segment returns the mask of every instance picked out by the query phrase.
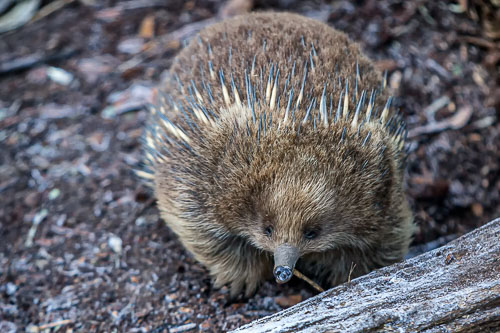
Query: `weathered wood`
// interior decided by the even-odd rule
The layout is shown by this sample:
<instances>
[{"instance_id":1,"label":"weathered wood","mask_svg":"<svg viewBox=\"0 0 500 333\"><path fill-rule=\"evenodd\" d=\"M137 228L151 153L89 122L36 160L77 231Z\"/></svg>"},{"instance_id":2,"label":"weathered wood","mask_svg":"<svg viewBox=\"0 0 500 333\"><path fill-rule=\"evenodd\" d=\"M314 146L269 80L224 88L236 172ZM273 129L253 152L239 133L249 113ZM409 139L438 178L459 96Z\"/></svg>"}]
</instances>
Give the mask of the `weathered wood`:
<instances>
[{"instance_id":1,"label":"weathered wood","mask_svg":"<svg viewBox=\"0 0 500 333\"><path fill-rule=\"evenodd\" d=\"M327 291L274 315L260 319L240 328L236 332L366 332L371 331L400 332L500 332L500 219L496 219L488 224L444 246L398 264L383 268Z\"/></svg>"}]
</instances>

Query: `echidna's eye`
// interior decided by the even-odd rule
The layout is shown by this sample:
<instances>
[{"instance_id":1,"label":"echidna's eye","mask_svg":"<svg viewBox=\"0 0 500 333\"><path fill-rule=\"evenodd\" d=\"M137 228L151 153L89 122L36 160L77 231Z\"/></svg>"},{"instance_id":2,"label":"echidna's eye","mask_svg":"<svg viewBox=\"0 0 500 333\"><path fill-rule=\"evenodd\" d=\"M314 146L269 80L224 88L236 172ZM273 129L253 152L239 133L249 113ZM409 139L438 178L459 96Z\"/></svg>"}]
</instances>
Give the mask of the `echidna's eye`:
<instances>
[{"instance_id":1,"label":"echidna's eye","mask_svg":"<svg viewBox=\"0 0 500 333\"><path fill-rule=\"evenodd\" d=\"M267 226L266 228L265 226L264 232L266 236L270 237L272 236L273 228L272 226Z\"/></svg>"},{"instance_id":2,"label":"echidna's eye","mask_svg":"<svg viewBox=\"0 0 500 333\"><path fill-rule=\"evenodd\" d=\"M316 230L306 230L304 233L304 237L307 239L313 239L317 237L318 233Z\"/></svg>"}]
</instances>

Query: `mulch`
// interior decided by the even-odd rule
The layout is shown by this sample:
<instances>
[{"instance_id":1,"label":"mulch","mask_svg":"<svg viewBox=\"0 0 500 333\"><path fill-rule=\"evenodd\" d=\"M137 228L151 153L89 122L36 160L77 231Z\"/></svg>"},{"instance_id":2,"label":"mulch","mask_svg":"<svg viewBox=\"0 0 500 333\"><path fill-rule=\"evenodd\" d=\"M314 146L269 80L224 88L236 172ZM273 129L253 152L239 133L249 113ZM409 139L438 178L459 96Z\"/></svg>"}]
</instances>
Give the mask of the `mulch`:
<instances>
[{"instance_id":1,"label":"mulch","mask_svg":"<svg viewBox=\"0 0 500 333\"><path fill-rule=\"evenodd\" d=\"M293 305L315 294L312 288L299 280L280 286L269 280L252 298L230 301L227 288L215 291L205 268L195 262L161 220L152 196L132 172L141 159L140 138L147 113L141 106L152 98L152 88L159 83L183 43L202 26L218 19L223 3L212 1L107 1L76 1L35 22L0 37L0 331L102 331L157 332L226 331ZM434 1L337 1L332 4L290 0L253 3L253 10L291 10L327 22L357 41L382 70L387 70L390 89L399 97L399 105L407 120L411 138L407 174L407 193L419 227L414 240L414 254L446 242L479 226L500 215L500 77L499 73L500 47L483 34L480 24L451 3Z\"/></svg>"}]
</instances>

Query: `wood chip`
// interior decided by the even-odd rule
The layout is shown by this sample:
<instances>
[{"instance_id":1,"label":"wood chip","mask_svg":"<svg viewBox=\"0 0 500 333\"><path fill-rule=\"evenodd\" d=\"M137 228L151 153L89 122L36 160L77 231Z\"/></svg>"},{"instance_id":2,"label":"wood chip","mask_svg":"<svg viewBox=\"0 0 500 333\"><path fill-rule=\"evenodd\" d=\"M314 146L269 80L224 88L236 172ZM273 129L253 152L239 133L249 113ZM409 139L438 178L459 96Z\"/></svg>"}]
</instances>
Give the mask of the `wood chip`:
<instances>
[{"instance_id":1,"label":"wood chip","mask_svg":"<svg viewBox=\"0 0 500 333\"><path fill-rule=\"evenodd\" d=\"M140 37L149 39L154 37L155 25L155 19L154 15L148 15L142 20L139 31L139 35Z\"/></svg>"}]
</instances>

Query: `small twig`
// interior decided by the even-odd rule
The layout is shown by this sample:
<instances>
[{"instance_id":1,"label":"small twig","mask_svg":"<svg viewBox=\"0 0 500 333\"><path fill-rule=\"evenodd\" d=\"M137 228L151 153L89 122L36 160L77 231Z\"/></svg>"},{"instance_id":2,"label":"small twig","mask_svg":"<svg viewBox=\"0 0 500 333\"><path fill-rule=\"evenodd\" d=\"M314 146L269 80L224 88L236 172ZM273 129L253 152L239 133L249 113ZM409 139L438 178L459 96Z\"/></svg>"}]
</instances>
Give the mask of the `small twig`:
<instances>
[{"instance_id":1,"label":"small twig","mask_svg":"<svg viewBox=\"0 0 500 333\"><path fill-rule=\"evenodd\" d=\"M60 326L73 323L75 321L71 319L65 319L67 320L62 320L50 323L37 326L38 330L43 330Z\"/></svg>"},{"instance_id":2,"label":"small twig","mask_svg":"<svg viewBox=\"0 0 500 333\"><path fill-rule=\"evenodd\" d=\"M348 277L348 283L352 282L351 281L351 276L356 266L357 265L353 262L352 261L351 266Z\"/></svg>"},{"instance_id":3,"label":"small twig","mask_svg":"<svg viewBox=\"0 0 500 333\"><path fill-rule=\"evenodd\" d=\"M73 2L75 0L57 0L55 1L50 3L41 8L38 12L33 18L30 23L32 23L41 19L51 14L56 11Z\"/></svg>"},{"instance_id":4,"label":"small twig","mask_svg":"<svg viewBox=\"0 0 500 333\"><path fill-rule=\"evenodd\" d=\"M135 1L131 1L123 2L119 5L114 8L116 8L126 10L134 10L147 8L158 7L165 7L167 3L163 0L133 0Z\"/></svg>"},{"instance_id":5,"label":"small twig","mask_svg":"<svg viewBox=\"0 0 500 333\"><path fill-rule=\"evenodd\" d=\"M472 115L473 111L471 106L466 105L458 109L455 114L438 122L433 122L423 126L411 129L408 133L408 138L412 139L421 135L428 134L433 134L442 132L450 129L455 130L462 128L468 123Z\"/></svg>"},{"instance_id":6,"label":"small twig","mask_svg":"<svg viewBox=\"0 0 500 333\"><path fill-rule=\"evenodd\" d=\"M461 38L461 39L466 42L481 47L491 49L499 48L498 44L497 44L492 41L478 37L470 36L465 36Z\"/></svg>"},{"instance_id":7,"label":"small twig","mask_svg":"<svg viewBox=\"0 0 500 333\"><path fill-rule=\"evenodd\" d=\"M445 95L435 100L428 106L423 110L423 113L428 116L427 117L430 123L431 122L435 122L435 115L439 110L448 105L451 101L449 97Z\"/></svg>"},{"instance_id":8,"label":"small twig","mask_svg":"<svg viewBox=\"0 0 500 333\"><path fill-rule=\"evenodd\" d=\"M315 289L320 292L322 292L325 290L315 282L310 279L306 276L296 269L294 269L293 274L297 277L303 280L308 283Z\"/></svg>"},{"instance_id":9,"label":"small twig","mask_svg":"<svg viewBox=\"0 0 500 333\"><path fill-rule=\"evenodd\" d=\"M449 71L436 61L434 59L430 58L425 61L425 66L437 74L444 80L449 83L452 79L452 76Z\"/></svg>"},{"instance_id":10,"label":"small twig","mask_svg":"<svg viewBox=\"0 0 500 333\"><path fill-rule=\"evenodd\" d=\"M0 76L12 73L30 69L39 65L47 63L65 60L78 53L78 49L69 48L68 49L64 49L56 53L50 54L37 53L18 58L13 59L4 63L0 64Z\"/></svg>"}]
</instances>

